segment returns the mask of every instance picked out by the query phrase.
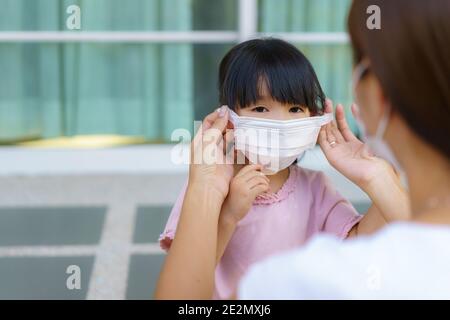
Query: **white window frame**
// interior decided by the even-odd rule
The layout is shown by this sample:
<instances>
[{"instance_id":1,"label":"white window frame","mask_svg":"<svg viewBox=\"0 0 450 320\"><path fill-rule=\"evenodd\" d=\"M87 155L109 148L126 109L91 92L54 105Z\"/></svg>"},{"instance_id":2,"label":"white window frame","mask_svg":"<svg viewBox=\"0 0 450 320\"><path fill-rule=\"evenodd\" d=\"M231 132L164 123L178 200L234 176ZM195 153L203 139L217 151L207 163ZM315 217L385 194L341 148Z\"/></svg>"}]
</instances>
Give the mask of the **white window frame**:
<instances>
[{"instance_id":1,"label":"white window frame","mask_svg":"<svg viewBox=\"0 0 450 320\"><path fill-rule=\"evenodd\" d=\"M59 43L82 42L113 42L125 43L129 42L140 43L238 43L253 38L264 36L271 36L284 39L291 42L312 44L319 43L335 44L336 43L348 43L348 35L344 32L288 32L260 33L257 31L258 19L258 0L239 0L238 5L238 25L236 31L152 31L109 32L59 31L52 32L44 31L32 32L34 31L0 32L0 43L35 42L42 43L55 42Z\"/></svg>"}]
</instances>

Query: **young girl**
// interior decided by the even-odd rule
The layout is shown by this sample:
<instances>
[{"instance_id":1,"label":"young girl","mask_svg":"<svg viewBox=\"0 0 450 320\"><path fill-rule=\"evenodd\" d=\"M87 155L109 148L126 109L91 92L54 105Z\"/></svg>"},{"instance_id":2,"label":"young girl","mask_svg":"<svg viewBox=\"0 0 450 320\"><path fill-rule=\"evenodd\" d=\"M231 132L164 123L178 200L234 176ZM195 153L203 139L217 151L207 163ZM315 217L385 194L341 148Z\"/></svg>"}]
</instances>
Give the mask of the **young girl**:
<instances>
[{"instance_id":1,"label":"young girl","mask_svg":"<svg viewBox=\"0 0 450 320\"><path fill-rule=\"evenodd\" d=\"M294 161L291 166L268 176L261 174L261 165L234 165L235 175L230 184L230 190L221 210L219 226L214 299L229 298L235 291L239 280L250 265L270 255L300 246L316 233L325 232L333 234L341 238L346 238L351 230L361 218L349 202L339 195L329 183L323 173L300 168ZM311 64L299 50L286 42L276 39L256 39L239 44L229 51L221 62L219 76L220 103L226 105L240 116L278 120L292 120L323 114L325 97ZM165 229L159 240L162 248L168 251L174 238L186 187L175 203Z\"/></svg>"}]
</instances>

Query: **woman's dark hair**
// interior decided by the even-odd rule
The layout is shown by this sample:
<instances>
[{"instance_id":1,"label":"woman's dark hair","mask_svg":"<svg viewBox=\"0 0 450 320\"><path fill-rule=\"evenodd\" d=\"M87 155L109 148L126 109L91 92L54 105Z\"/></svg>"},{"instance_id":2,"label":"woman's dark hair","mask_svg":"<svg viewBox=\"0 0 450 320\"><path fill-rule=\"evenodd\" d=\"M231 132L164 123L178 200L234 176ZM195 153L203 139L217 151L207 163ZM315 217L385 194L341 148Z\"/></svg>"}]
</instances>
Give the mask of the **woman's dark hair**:
<instances>
[{"instance_id":1,"label":"woman's dark hair","mask_svg":"<svg viewBox=\"0 0 450 320\"><path fill-rule=\"evenodd\" d=\"M287 104L296 104L307 107L312 114L321 114L324 106L325 96L312 66L305 56L294 46L282 40L269 38L251 40L238 44L229 51L221 61L219 73L219 87L220 103L234 110L247 107L255 103L261 97L261 89L266 86L272 98L276 101Z\"/></svg>"},{"instance_id":2,"label":"woman's dark hair","mask_svg":"<svg viewBox=\"0 0 450 320\"><path fill-rule=\"evenodd\" d=\"M398 112L414 132L446 156L450 158L450 48L450 1L432 0L393 0L389 1L375 0L353 0L348 21L348 26L353 48L354 62L357 63L366 58L370 60L370 70L378 79L384 93L389 100L395 112ZM381 29L368 29L366 22L370 15L366 9L371 5L376 5L380 8L381 18Z\"/></svg>"}]
</instances>

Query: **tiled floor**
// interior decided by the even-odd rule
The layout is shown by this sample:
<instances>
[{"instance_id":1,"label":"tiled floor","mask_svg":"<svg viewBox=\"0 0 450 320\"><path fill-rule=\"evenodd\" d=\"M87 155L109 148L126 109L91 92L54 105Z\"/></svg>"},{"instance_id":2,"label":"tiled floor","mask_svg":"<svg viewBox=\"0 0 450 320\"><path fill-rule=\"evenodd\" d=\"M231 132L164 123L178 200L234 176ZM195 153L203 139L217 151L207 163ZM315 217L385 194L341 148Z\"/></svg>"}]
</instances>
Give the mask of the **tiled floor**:
<instances>
[{"instance_id":1,"label":"tiled floor","mask_svg":"<svg viewBox=\"0 0 450 320\"><path fill-rule=\"evenodd\" d=\"M151 299L156 281L164 256L157 243L158 237L163 228L171 207L185 179L183 175L140 176L136 175L116 176L100 176L16 177L0 177L0 299ZM81 288L69 290L65 284L69 276L67 269L71 264L80 267Z\"/></svg>"},{"instance_id":2,"label":"tiled floor","mask_svg":"<svg viewBox=\"0 0 450 320\"><path fill-rule=\"evenodd\" d=\"M54 208L50 207L30 208L25 208L18 207L14 208L0 208L0 246L10 246L19 245L23 246L40 245L79 245L98 244L99 242L106 211L106 207L64 207Z\"/></svg>"},{"instance_id":3,"label":"tiled floor","mask_svg":"<svg viewBox=\"0 0 450 320\"><path fill-rule=\"evenodd\" d=\"M156 281L164 256L157 243L157 239L164 226L173 203L185 179L183 175L140 176L136 175L116 176L100 176L16 177L0 177L0 299L151 299ZM81 289L69 290L65 284L69 275L65 272L70 265L80 266ZM361 213L367 209L367 203L357 203L356 207Z\"/></svg>"},{"instance_id":4,"label":"tiled floor","mask_svg":"<svg viewBox=\"0 0 450 320\"><path fill-rule=\"evenodd\" d=\"M129 269L128 286L126 296L127 299L150 299L154 290L157 278L155 275L158 275L164 258L164 255L150 255L136 254L131 257Z\"/></svg>"},{"instance_id":5,"label":"tiled floor","mask_svg":"<svg viewBox=\"0 0 450 320\"><path fill-rule=\"evenodd\" d=\"M163 230L167 221L171 208L170 206L141 206L137 208L135 227L133 242L136 243L149 243L156 242L160 234Z\"/></svg>"},{"instance_id":6,"label":"tiled floor","mask_svg":"<svg viewBox=\"0 0 450 320\"><path fill-rule=\"evenodd\" d=\"M82 256L68 257L62 256L60 257L4 257L0 258L0 272L1 278L0 295L0 299L85 299L87 292L88 284L92 270L94 260L94 256ZM80 290L75 289L71 290L67 289L66 284L67 277L66 270L69 265L76 265L80 267L81 273L80 281L81 283Z\"/></svg>"}]
</instances>

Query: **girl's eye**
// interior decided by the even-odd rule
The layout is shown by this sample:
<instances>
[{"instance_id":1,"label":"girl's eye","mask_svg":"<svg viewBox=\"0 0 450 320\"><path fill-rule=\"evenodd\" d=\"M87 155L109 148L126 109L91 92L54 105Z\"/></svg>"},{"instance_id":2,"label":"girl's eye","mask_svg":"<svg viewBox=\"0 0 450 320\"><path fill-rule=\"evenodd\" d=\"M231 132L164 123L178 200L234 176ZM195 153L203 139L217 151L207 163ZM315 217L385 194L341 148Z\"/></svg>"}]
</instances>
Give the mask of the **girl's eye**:
<instances>
[{"instance_id":1,"label":"girl's eye","mask_svg":"<svg viewBox=\"0 0 450 320\"><path fill-rule=\"evenodd\" d=\"M262 106L259 106L254 108L250 111L258 112L259 113L268 112L268 109Z\"/></svg>"},{"instance_id":2,"label":"girl's eye","mask_svg":"<svg viewBox=\"0 0 450 320\"><path fill-rule=\"evenodd\" d=\"M300 113L304 112L303 108L302 108L298 106L293 106L295 107L290 108L289 112L296 113Z\"/></svg>"}]
</instances>

